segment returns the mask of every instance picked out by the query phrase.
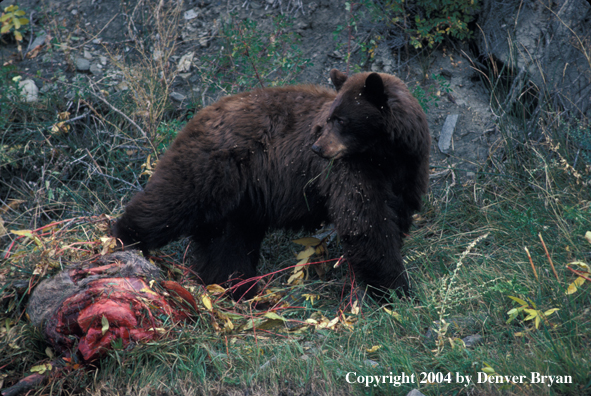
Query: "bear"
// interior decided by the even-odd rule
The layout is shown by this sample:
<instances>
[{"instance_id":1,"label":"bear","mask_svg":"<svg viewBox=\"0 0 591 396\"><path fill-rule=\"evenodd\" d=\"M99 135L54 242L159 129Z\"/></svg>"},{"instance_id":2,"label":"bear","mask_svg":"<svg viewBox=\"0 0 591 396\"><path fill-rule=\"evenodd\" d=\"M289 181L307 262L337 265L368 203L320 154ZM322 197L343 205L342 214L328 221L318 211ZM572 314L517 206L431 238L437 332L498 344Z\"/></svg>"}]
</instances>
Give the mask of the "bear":
<instances>
[{"instance_id":1,"label":"bear","mask_svg":"<svg viewBox=\"0 0 591 396\"><path fill-rule=\"evenodd\" d=\"M409 295L410 288L401 253L403 238L410 228L413 214L421 208L422 195L428 191L430 138L426 116L420 105L400 79L390 74L365 72L350 75L334 69L329 74L335 90L315 85L302 85L264 88L225 97L198 112L179 133L171 145L161 157L145 189L134 196L110 232L124 246L135 246L145 253L184 236L191 237L195 257L192 266L204 284L225 284L231 289L234 300L249 299L257 294L256 281L247 279L255 277L261 244L267 231L280 228L312 231L327 223L334 224L344 255L356 276L382 297L394 289L399 296Z\"/></svg>"}]
</instances>

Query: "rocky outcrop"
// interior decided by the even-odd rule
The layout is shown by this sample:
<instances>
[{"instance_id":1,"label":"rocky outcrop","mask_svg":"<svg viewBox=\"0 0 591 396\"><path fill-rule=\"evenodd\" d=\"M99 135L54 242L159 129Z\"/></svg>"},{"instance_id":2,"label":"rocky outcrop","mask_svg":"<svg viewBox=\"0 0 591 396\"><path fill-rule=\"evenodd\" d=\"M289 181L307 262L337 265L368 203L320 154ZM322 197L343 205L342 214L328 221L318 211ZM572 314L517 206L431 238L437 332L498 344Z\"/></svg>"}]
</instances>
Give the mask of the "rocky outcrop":
<instances>
[{"instance_id":1,"label":"rocky outcrop","mask_svg":"<svg viewBox=\"0 0 591 396\"><path fill-rule=\"evenodd\" d=\"M554 1L536 0L525 1L519 0L483 0L478 22L481 29L479 37L479 46L482 55L492 56L516 70L516 75L529 79L533 83L544 93L551 95L556 105L569 110L577 115L591 117L591 4L584 0L558 0Z\"/></svg>"}]
</instances>

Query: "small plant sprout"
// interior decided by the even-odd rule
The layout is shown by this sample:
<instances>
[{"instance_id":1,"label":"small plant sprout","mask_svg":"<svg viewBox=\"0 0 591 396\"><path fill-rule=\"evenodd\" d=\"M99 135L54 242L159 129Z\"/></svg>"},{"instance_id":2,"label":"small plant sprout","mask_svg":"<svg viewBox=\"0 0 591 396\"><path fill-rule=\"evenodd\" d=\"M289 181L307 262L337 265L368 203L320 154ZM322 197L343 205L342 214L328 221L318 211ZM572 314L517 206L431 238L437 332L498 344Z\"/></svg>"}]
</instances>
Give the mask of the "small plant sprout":
<instances>
[{"instance_id":1,"label":"small plant sprout","mask_svg":"<svg viewBox=\"0 0 591 396\"><path fill-rule=\"evenodd\" d=\"M7 34L12 32L16 41L19 52L23 52L22 51L21 43L23 39L23 34L21 30L24 27L29 24L29 19L23 16L25 15L25 11L19 9L18 5L12 5L5 8L0 19L1 24L0 34Z\"/></svg>"},{"instance_id":2,"label":"small plant sprout","mask_svg":"<svg viewBox=\"0 0 591 396\"><path fill-rule=\"evenodd\" d=\"M555 312L559 310L559 308L554 308L544 311L538 309L535 303L529 299L529 303L519 298L512 296L507 296L519 304L521 306L514 308L507 312L509 318L506 323L508 324L519 316L522 311L528 315L523 321L527 321L534 320L535 329L539 329L540 322L543 320L547 324L551 325L547 318L549 316ZM516 333L516 335L521 336L521 333Z\"/></svg>"}]
</instances>

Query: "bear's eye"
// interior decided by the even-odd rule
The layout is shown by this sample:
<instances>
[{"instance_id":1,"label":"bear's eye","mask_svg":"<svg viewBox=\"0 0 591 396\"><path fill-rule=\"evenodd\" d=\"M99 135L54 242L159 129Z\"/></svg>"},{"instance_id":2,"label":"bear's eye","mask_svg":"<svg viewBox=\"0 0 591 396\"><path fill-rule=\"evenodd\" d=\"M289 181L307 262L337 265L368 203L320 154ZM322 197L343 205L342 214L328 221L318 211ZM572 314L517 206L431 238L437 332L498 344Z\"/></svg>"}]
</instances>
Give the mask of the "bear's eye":
<instances>
[{"instance_id":1,"label":"bear's eye","mask_svg":"<svg viewBox=\"0 0 591 396\"><path fill-rule=\"evenodd\" d=\"M345 125L345 121L342 119L338 117L332 116L327 119L327 122L335 121L339 123L341 125Z\"/></svg>"}]
</instances>

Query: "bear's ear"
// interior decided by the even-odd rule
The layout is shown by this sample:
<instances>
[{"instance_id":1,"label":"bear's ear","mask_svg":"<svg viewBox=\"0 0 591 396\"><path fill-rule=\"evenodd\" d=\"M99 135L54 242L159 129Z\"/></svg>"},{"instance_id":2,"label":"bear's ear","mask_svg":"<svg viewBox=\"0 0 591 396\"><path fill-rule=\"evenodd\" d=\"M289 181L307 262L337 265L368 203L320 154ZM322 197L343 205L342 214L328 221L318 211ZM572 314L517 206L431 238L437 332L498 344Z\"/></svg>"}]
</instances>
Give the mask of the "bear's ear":
<instances>
[{"instance_id":1,"label":"bear's ear","mask_svg":"<svg viewBox=\"0 0 591 396\"><path fill-rule=\"evenodd\" d=\"M337 91L338 92L347 79L348 78L347 74L344 73L336 69L332 69L330 72L330 76L331 80Z\"/></svg>"},{"instance_id":2,"label":"bear's ear","mask_svg":"<svg viewBox=\"0 0 591 396\"><path fill-rule=\"evenodd\" d=\"M385 91L385 87L383 81L381 77L378 73L371 73L366 79L364 88L363 92L367 99L369 101L377 107L380 108L387 104L388 97Z\"/></svg>"}]
</instances>

